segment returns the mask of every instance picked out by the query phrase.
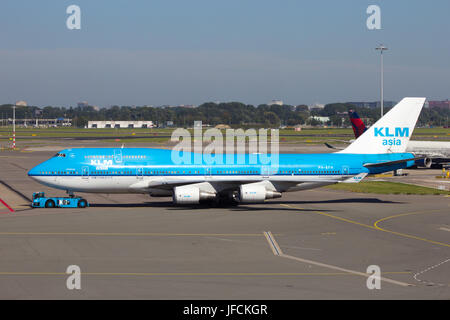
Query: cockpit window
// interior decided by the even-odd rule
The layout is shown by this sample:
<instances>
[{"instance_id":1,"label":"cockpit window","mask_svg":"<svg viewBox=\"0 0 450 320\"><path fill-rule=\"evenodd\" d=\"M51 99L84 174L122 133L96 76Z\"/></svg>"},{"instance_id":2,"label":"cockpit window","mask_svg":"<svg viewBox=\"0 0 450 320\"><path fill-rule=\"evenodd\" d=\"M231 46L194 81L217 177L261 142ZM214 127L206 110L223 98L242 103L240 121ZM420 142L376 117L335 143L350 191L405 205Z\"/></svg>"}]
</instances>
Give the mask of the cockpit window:
<instances>
[{"instance_id":1,"label":"cockpit window","mask_svg":"<svg viewBox=\"0 0 450 320\"><path fill-rule=\"evenodd\" d=\"M67 156L63 153L57 153L52 157L65 157Z\"/></svg>"}]
</instances>

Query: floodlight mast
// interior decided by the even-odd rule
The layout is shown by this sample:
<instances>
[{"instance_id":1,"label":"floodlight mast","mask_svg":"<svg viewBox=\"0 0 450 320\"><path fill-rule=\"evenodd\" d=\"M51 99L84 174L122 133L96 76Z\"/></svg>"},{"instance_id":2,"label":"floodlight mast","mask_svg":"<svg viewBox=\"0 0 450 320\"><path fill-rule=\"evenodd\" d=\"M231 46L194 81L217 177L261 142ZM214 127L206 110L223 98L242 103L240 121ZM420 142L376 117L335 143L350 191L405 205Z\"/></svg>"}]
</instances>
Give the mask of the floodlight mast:
<instances>
[{"instance_id":1,"label":"floodlight mast","mask_svg":"<svg viewBox=\"0 0 450 320\"><path fill-rule=\"evenodd\" d=\"M381 73L380 80L380 99L381 113L381 117L383 117L384 101L384 94L383 89L384 83L383 60L383 51L388 50L388 48L381 44L379 46L374 49L380 51L381 66L381 70L380 75Z\"/></svg>"}]
</instances>

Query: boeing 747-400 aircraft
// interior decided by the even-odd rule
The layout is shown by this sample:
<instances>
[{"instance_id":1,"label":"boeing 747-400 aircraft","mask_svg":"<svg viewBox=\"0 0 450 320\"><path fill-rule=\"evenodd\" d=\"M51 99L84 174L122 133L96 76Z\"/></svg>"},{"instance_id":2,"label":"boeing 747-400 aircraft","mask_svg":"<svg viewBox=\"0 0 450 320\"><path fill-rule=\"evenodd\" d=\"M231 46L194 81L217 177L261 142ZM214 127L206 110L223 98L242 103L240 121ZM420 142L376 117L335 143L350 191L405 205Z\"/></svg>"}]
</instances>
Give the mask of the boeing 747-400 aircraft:
<instances>
[{"instance_id":1,"label":"boeing 747-400 aircraft","mask_svg":"<svg viewBox=\"0 0 450 320\"><path fill-rule=\"evenodd\" d=\"M268 199L281 197L281 193L315 188L337 183L359 183L368 173L380 173L413 166L417 159L414 154L405 151L426 98L405 98L345 149L335 153L325 154L279 154L277 163L265 164L261 154L246 154L243 162L238 160L238 154L229 155L216 153L216 160L213 164L189 162L176 164L171 150L144 148L90 148L66 149L59 152L53 157L31 169L28 173L30 177L47 186L64 190L71 194L75 192L100 193L141 193L153 196L172 196L174 204L196 204L203 200L230 200L242 203L254 203L263 202ZM198 154L191 152L182 154L181 158L193 160Z\"/></svg>"}]
</instances>

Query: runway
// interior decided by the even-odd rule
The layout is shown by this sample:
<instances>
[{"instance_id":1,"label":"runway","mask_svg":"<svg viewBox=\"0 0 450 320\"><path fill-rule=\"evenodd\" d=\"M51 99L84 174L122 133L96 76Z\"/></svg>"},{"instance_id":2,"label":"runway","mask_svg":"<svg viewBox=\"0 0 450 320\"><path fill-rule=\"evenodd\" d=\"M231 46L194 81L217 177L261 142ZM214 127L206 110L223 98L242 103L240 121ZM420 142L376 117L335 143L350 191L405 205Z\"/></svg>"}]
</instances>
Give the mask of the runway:
<instances>
[{"instance_id":1,"label":"runway","mask_svg":"<svg viewBox=\"0 0 450 320\"><path fill-rule=\"evenodd\" d=\"M145 195L82 195L90 201L92 207L84 209L30 209L25 198L36 191L45 191L52 195L65 194L37 184L26 176L26 170L52 155L51 151L36 151L28 154L17 152L3 153L0 177L3 182L0 197L6 199L14 214L1 207L0 222L0 299L450 299L450 198L443 196L383 195L361 194L323 189L284 194L282 198L262 204L220 208L206 206L174 207L168 198L151 198ZM81 290L68 290L66 269L71 264L81 268ZM368 290L366 270L372 264L381 268L381 289Z\"/></svg>"}]
</instances>

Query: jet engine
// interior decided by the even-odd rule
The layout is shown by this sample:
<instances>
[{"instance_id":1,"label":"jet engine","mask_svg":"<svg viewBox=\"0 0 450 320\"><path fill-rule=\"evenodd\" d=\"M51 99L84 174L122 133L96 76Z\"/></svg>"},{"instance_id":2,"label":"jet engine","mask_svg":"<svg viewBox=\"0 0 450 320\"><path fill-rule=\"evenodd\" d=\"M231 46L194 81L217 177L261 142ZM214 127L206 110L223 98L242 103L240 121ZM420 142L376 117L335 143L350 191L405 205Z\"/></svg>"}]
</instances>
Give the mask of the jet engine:
<instances>
[{"instance_id":1,"label":"jet engine","mask_svg":"<svg viewBox=\"0 0 450 320\"><path fill-rule=\"evenodd\" d=\"M242 203L262 203L265 199L279 198L282 196L280 192L266 190L265 185L246 184L240 186L238 197L238 201Z\"/></svg>"},{"instance_id":2,"label":"jet engine","mask_svg":"<svg viewBox=\"0 0 450 320\"><path fill-rule=\"evenodd\" d=\"M417 167L421 167L430 168L432 164L432 159L428 158L424 158L424 159L417 160L416 159L415 164Z\"/></svg>"},{"instance_id":3,"label":"jet engine","mask_svg":"<svg viewBox=\"0 0 450 320\"><path fill-rule=\"evenodd\" d=\"M174 188L173 197L173 202L176 204L198 204L202 200L207 200L214 199L217 194L208 192L201 191L198 187L188 186L180 186Z\"/></svg>"}]
</instances>

